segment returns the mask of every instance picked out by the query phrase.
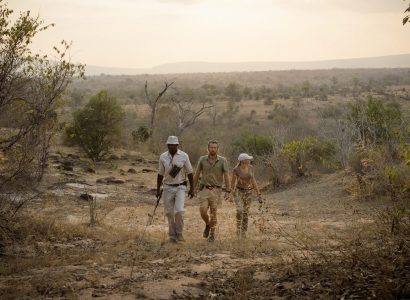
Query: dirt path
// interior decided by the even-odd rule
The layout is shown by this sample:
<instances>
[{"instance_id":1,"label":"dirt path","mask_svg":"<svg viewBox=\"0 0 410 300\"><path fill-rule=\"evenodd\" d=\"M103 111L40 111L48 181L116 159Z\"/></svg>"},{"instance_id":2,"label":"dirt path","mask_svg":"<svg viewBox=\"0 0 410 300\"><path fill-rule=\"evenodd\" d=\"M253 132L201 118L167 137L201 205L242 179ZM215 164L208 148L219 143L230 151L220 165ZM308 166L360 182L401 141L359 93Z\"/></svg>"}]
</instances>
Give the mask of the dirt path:
<instances>
[{"instance_id":1,"label":"dirt path","mask_svg":"<svg viewBox=\"0 0 410 300\"><path fill-rule=\"evenodd\" d=\"M89 218L87 202L78 199L78 194L85 189L107 196L98 199L101 224L95 229L87 229L77 237L71 234L69 238L44 241L34 241L18 249L9 249L9 253L0 260L4 269L0 278L0 292L7 298L22 297L39 298L46 297L75 298L128 299L211 298L218 299L228 294L243 294L249 284L275 283L273 275L296 250L291 241L307 234L318 243L332 241L332 236L347 234L357 227L373 221L366 217L369 209L366 205L353 202L346 193L347 177L340 173L305 179L283 190L271 192L265 195L265 204L260 208L256 202L252 205L248 238L238 240L235 236L235 206L227 201L218 212L219 220L217 242L209 243L201 237L204 225L200 218L196 199L186 201L185 224L186 243L170 244L167 240L167 227L162 207L159 207L153 224L144 231L148 216L152 212L154 197L150 191L153 187L136 184L141 178L133 179L131 175L127 175L128 182L119 186L105 185L95 186L95 177L84 176L82 180L83 186L62 184L52 193L67 196L63 199L33 204L32 211L45 214L71 226L82 226Z\"/></svg>"}]
</instances>

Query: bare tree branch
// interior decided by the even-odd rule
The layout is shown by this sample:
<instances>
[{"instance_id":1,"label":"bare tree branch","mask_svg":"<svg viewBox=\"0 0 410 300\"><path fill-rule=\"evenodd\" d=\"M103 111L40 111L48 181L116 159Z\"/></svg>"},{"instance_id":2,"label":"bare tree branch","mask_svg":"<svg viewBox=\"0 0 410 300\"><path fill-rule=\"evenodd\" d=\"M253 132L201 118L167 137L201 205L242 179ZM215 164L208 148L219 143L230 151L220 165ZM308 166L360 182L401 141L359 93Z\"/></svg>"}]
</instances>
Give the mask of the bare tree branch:
<instances>
[{"instance_id":1,"label":"bare tree branch","mask_svg":"<svg viewBox=\"0 0 410 300\"><path fill-rule=\"evenodd\" d=\"M171 99L174 103L177 110L177 123L178 121L177 127L178 135L182 134L185 129L194 125L198 118L204 113L216 105L210 105L206 106L204 102L198 110L193 108L194 105L192 101L179 101L175 99Z\"/></svg>"},{"instance_id":2,"label":"bare tree branch","mask_svg":"<svg viewBox=\"0 0 410 300\"><path fill-rule=\"evenodd\" d=\"M161 98L165 93L168 89L168 88L174 84L174 82L169 83L165 82L165 85L163 89L159 92L157 97L156 98L152 98L149 94L148 89L148 84L146 80L144 90L145 101L149 106L151 110L151 114L150 125L151 130L154 130L156 113L159 102Z\"/></svg>"}]
</instances>

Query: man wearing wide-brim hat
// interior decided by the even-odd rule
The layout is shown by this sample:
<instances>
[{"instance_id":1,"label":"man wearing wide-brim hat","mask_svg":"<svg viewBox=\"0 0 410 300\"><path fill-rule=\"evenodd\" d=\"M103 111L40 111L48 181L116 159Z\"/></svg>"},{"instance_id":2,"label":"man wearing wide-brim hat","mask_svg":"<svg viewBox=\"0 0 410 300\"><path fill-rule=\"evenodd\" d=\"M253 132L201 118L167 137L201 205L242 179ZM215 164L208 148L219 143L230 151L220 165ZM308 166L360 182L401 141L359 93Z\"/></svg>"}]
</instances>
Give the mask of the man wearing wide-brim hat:
<instances>
[{"instance_id":1,"label":"man wearing wide-brim hat","mask_svg":"<svg viewBox=\"0 0 410 300\"><path fill-rule=\"evenodd\" d=\"M161 185L163 185L163 196L165 215L167 216L169 228L168 234L171 242L181 242L185 241L183 234L184 221L183 217L184 209L185 194L187 187L187 182L186 177L188 177L190 188L188 194L191 198L194 196L193 179L193 169L188 154L178 149L179 143L178 137L174 136L169 136L166 143L169 150L160 155L157 179L157 197L159 197L161 190Z\"/></svg>"}]
</instances>

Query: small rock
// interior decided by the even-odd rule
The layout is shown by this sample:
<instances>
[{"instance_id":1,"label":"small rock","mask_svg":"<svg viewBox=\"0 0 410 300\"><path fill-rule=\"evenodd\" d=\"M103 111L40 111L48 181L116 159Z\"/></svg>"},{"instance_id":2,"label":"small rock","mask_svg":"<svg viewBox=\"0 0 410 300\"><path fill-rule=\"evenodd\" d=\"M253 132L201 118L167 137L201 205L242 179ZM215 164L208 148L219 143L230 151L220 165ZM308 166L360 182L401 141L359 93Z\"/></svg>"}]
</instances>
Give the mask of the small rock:
<instances>
[{"instance_id":1,"label":"small rock","mask_svg":"<svg viewBox=\"0 0 410 300\"><path fill-rule=\"evenodd\" d=\"M124 184L125 182L125 180L121 179L117 179L115 178L108 181L110 183L120 184Z\"/></svg>"},{"instance_id":2,"label":"small rock","mask_svg":"<svg viewBox=\"0 0 410 300\"><path fill-rule=\"evenodd\" d=\"M121 158L117 155L113 154L109 156L109 159L113 160L117 160Z\"/></svg>"},{"instance_id":3,"label":"small rock","mask_svg":"<svg viewBox=\"0 0 410 300\"><path fill-rule=\"evenodd\" d=\"M105 178L98 178L96 181L96 183L107 183L107 179Z\"/></svg>"},{"instance_id":4,"label":"small rock","mask_svg":"<svg viewBox=\"0 0 410 300\"><path fill-rule=\"evenodd\" d=\"M93 199L93 196L87 193L84 193L80 195L80 199L88 201Z\"/></svg>"},{"instance_id":5,"label":"small rock","mask_svg":"<svg viewBox=\"0 0 410 300\"><path fill-rule=\"evenodd\" d=\"M88 167L86 170L86 172L91 173L96 173L96 170L94 168Z\"/></svg>"},{"instance_id":6,"label":"small rock","mask_svg":"<svg viewBox=\"0 0 410 300\"><path fill-rule=\"evenodd\" d=\"M155 170L145 168L143 169L142 170L143 173L147 173L156 172Z\"/></svg>"},{"instance_id":7,"label":"small rock","mask_svg":"<svg viewBox=\"0 0 410 300\"><path fill-rule=\"evenodd\" d=\"M67 154L67 157L74 159L78 159L81 157L79 155L73 154Z\"/></svg>"},{"instance_id":8,"label":"small rock","mask_svg":"<svg viewBox=\"0 0 410 300\"><path fill-rule=\"evenodd\" d=\"M118 179L114 177L106 177L104 178L100 178L95 181L98 183L102 183L106 184L108 183L121 184L125 183L125 180L121 179Z\"/></svg>"},{"instance_id":9,"label":"small rock","mask_svg":"<svg viewBox=\"0 0 410 300\"><path fill-rule=\"evenodd\" d=\"M48 158L53 160L58 161L61 157L62 156L56 153L49 153L48 156Z\"/></svg>"},{"instance_id":10,"label":"small rock","mask_svg":"<svg viewBox=\"0 0 410 300\"><path fill-rule=\"evenodd\" d=\"M138 172L133 168L130 168L130 170L129 168L127 172L130 173L134 174Z\"/></svg>"}]
</instances>

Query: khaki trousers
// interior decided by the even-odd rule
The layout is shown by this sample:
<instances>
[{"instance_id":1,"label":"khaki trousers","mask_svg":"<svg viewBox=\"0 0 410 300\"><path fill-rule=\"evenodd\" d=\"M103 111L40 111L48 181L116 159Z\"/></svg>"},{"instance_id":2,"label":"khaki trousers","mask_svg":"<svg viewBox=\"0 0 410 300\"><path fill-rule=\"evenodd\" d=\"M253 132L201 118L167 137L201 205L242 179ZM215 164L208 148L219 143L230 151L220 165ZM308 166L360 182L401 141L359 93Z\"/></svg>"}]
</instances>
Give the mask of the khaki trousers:
<instances>
[{"instance_id":1,"label":"khaki trousers","mask_svg":"<svg viewBox=\"0 0 410 300\"><path fill-rule=\"evenodd\" d=\"M186 187L185 185L181 185L176 187L170 186L164 184L163 190L164 210L166 217L167 215L169 229L168 230L168 234L170 238L182 237L184 225L184 221L183 217L184 213L184 206Z\"/></svg>"},{"instance_id":2,"label":"khaki trousers","mask_svg":"<svg viewBox=\"0 0 410 300\"><path fill-rule=\"evenodd\" d=\"M198 198L200 202L200 213L202 218L206 224L210 226L210 236L215 238L215 231L217 223L217 209L222 205L223 191L219 188L214 188L211 190L204 187L198 194ZM208 215L208 207L210 211L210 215Z\"/></svg>"}]
</instances>

